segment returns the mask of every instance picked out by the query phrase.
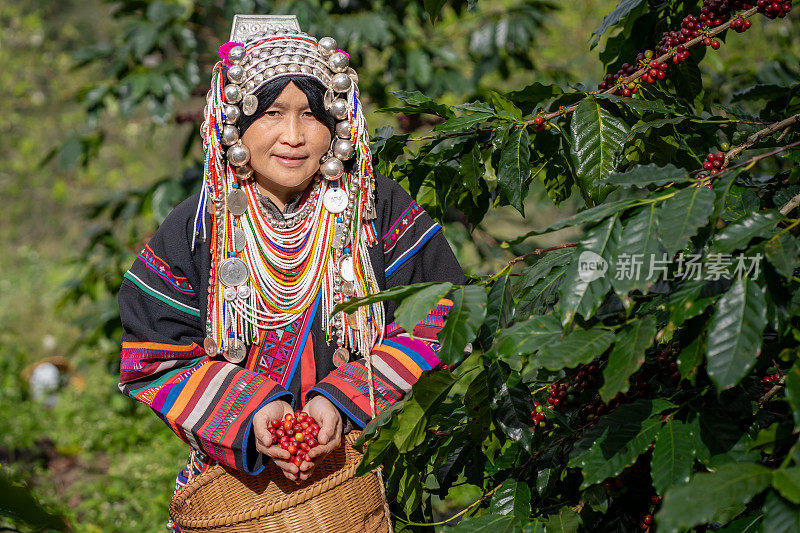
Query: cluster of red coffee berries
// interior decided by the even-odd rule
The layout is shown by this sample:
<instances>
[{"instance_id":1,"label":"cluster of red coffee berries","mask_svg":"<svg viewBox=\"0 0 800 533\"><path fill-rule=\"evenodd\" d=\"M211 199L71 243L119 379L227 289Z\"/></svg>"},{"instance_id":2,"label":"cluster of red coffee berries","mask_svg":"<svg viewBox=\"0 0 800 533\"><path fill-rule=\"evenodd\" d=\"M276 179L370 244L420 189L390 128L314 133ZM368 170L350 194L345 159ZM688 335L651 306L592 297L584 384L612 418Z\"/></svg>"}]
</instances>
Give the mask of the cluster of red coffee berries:
<instances>
[{"instance_id":1,"label":"cluster of red coffee berries","mask_svg":"<svg viewBox=\"0 0 800 533\"><path fill-rule=\"evenodd\" d=\"M652 514L655 510L656 507L660 505L662 501L661 497L657 495L652 495L650 501L651 504L649 513L643 516L639 524L639 528L646 531L652 527L654 519Z\"/></svg>"},{"instance_id":2,"label":"cluster of red coffee berries","mask_svg":"<svg viewBox=\"0 0 800 533\"><path fill-rule=\"evenodd\" d=\"M304 461L311 462L309 451L318 445L317 438L320 428L315 419L303 411L297 411L294 415L290 413L286 414L283 420L275 419L271 420L268 430L272 436L272 445L278 445L291 454L290 462L298 466Z\"/></svg>"},{"instance_id":3,"label":"cluster of red coffee berries","mask_svg":"<svg viewBox=\"0 0 800 533\"><path fill-rule=\"evenodd\" d=\"M765 393L772 389L772 387L780 382L781 378L781 373L775 373L763 377L762 380L763 390Z\"/></svg>"},{"instance_id":4,"label":"cluster of red coffee berries","mask_svg":"<svg viewBox=\"0 0 800 533\"><path fill-rule=\"evenodd\" d=\"M762 0L758 0L757 5L759 12L771 19L785 17L791 10L791 0L774 1Z\"/></svg>"},{"instance_id":5,"label":"cluster of red coffee berries","mask_svg":"<svg viewBox=\"0 0 800 533\"><path fill-rule=\"evenodd\" d=\"M752 24L750 20L745 19L738 17L731 21L730 28L738 33L742 33L746 31L750 28Z\"/></svg>"},{"instance_id":6,"label":"cluster of red coffee berries","mask_svg":"<svg viewBox=\"0 0 800 533\"><path fill-rule=\"evenodd\" d=\"M671 350L665 350L658 356L658 362L668 370L670 382L674 385L677 385L681 379L681 375L676 361L671 358L672 354Z\"/></svg>"},{"instance_id":7,"label":"cluster of red coffee berries","mask_svg":"<svg viewBox=\"0 0 800 533\"><path fill-rule=\"evenodd\" d=\"M534 431L538 428L545 428L547 425L546 417L545 416L543 407L539 401L534 401L534 408L530 415L531 420L533 424L532 431Z\"/></svg>"}]
</instances>

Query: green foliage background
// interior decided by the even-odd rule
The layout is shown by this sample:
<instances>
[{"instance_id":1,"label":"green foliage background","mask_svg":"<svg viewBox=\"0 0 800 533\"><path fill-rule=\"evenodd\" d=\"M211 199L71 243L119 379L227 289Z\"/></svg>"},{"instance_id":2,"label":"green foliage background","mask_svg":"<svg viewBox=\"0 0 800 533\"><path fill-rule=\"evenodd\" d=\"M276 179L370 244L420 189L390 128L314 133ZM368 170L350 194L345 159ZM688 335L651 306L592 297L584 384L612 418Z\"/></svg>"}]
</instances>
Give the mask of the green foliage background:
<instances>
[{"instance_id":1,"label":"green foliage background","mask_svg":"<svg viewBox=\"0 0 800 533\"><path fill-rule=\"evenodd\" d=\"M696 471L675 459L696 454L699 463L718 470L666 499L663 518L680 527L674 512L730 478L741 492L719 494L719 508L728 502L737 512L711 507L696 522L726 521L747 510L752 521L796 518L796 478L797 460L797 430L780 399L777 418L758 414L747 400L756 373L721 398L755 420L743 431L719 428L731 442L707 449L686 441L708 410L719 409L715 389L738 383L751 363L747 355L769 330L772 356L787 370L797 356L796 301L759 301L756 332L731 331L744 345L726 378L708 380L690 361L680 369L702 406L664 385L664 397L627 403L584 434L574 414L551 416L551 436L528 431L532 389L541 398L543 384L572 376L574 367L603 354L606 399L626 387L634 356L646 349L656 327L663 329L659 298L636 298L626 314L602 299L609 290L625 300L629 287L558 285L573 274L569 250L521 261L509 277L507 262L534 249L573 241L607 256L612 251L590 247L606 233L633 243L628 224L640 212L618 208L550 232L537 232L513 245L513 238L565 218L598 199L597 179L575 184L568 142L597 123L597 113L643 132L624 147L619 173L638 164L674 164L680 178L723 139L736 143L757 127L728 123L722 113L769 122L800 111L786 93L797 84L800 43L796 10L789 19L772 22L757 16L749 33L728 35L731 45L697 60L705 91L680 101L682 94L648 93L647 99L665 101L666 113L605 101L584 103L573 116L537 137L531 128L514 128L543 105L551 111L578 100L617 60L614 50L644 49L662 18L694 8L698 2L626 2L634 11L592 49L589 36L617 2L596 0L569 5L534 1L464 2L224 2L196 1L154 2L10 2L0 5L0 77L9 97L0 101L2 211L0 218L0 260L0 459L4 480L25 481L48 508L66 516L78 531L151 531L162 530L175 473L185 457L184 447L149 410L122 397L116 387L119 329L114 293L144 239L197 182L197 122L215 48L226 39L233 12L295 12L305 30L318 35L332 33L355 59L383 172L407 185L429 211L445 223L445 233L475 283L459 291L447 357L456 360L460 346L476 337L480 349L455 372L428 375L406 406L380 421L384 426L367 453L369 462L386 464L396 511L404 520L429 522L449 516L504 483L457 526L459 531L520 527L531 519L550 530L574 530L600 518L611 505L604 528L618 531L623 517L641 511L624 492L609 497L597 483L617 474L656 440L653 462L687 474ZM670 214L691 211L692 200L719 205L712 220L700 209L690 230L670 238L676 252L693 236L713 240L721 227L775 207L797 192L797 165L768 162L728 183L731 200L711 198L707 189L685 189L653 203L671 228ZM23 375L27 366L49 356L65 356L72 367L52 409L31 400ZM715 302L736 299L735 290L718 287L703 297L659 341L706 331ZM780 238L788 253L774 252L769 281L777 294L795 289L796 241ZM778 231L772 223L728 232L728 238L758 247ZM604 205L643 199L651 191L622 187L611 193ZM662 469L653 481L659 494L680 483ZM627 426L636 444L610 439L607 430ZM472 135L458 116L496 129ZM755 282L735 288L749 300L760 296ZM423 136L458 133L455 142L431 143ZM702 287L690 285L679 298L694 301ZM753 370L763 374L773 362L760 357ZM20 517L3 519L23 531L30 527ZM600 136L611 151L620 135ZM549 338L525 340L541 328ZM760 493L759 500L746 509L741 503ZM610 179L608 168L597 170L597 178ZM570 469L583 465L583 480ZM669 424L651 421L667 413Z\"/></svg>"}]
</instances>

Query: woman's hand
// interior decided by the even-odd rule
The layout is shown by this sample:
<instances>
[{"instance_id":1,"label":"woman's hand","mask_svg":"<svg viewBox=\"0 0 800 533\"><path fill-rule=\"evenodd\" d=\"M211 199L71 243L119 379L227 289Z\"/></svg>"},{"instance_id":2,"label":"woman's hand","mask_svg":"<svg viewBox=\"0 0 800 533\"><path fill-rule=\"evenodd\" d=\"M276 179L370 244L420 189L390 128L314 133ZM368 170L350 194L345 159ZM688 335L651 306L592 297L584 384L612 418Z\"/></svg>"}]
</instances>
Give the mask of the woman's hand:
<instances>
[{"instance_id":1,"label":"woman's hand","mask_svg":"<svg viewBox=\"0 0 800 533\"><path fill-rule=\"evenodd\" d=\"M257 451L271 458L287 478L298 483L301 473L299 468L288 460L292 457L288 451L278 446L272 446L272 436L267 429L272 419L283 420L285 415L295 413L287 402L280 400L275 400L268 403L255 413L253 420L253 428Z\"/></svg>"},{"instance_id":2,"label":"woman's hand","mask_svg":"<svg viewBox=\"0 0 800 533\"><path fill-rule=\"evenodd\" d=\"M342 419L338 410L328 399L321 395L317 395L307 402L303 410L315 419L320 428L317 439L318 445L310 450L307 454L315 461L311 462L304 461L300 466L300 473L299 478L303 480L308 479L312 474L315 462L322 459L326 455L341 445L342 433Z\"/></svg>"}]
</instances>

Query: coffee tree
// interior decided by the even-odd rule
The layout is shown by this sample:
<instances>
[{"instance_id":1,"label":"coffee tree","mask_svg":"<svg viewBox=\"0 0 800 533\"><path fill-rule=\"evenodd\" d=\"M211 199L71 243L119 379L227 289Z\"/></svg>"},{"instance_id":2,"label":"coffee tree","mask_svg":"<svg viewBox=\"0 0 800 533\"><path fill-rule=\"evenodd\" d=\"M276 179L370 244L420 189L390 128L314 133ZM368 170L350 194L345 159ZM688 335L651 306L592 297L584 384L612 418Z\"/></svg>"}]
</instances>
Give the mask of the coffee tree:
<instances>
[{"instance_id":1,"label":"coffee tree","mask_svg":"<svg viewBox=\"0 0 800 533\"><path fill-rule=\"evenodd\" d=\"M632 531L637 530L682 531L696 527L740 531L796 531L800 526L800 350L800 279L797 275L800 190L800 84L796 75L785 84L741 86L730 102L707 102L698 64L722 46L745 46L752 21L785 18L792 2L718 0L654 3L624 0L603 20L594 37L615 26L623 27L601 54L610 72L594 91L537 84L456 106L445 106L418 92L394 93L407 104L400 111L440 117L431 134L421 138L382 130L374 143L382 172L405 184L430 213L441 217L453 205L474 225L496 205L511 205L522 214L528 189L543 186L556 205L576 190L587 207L547 227L523 234L502 244L518 256L495 275L474 278L466 287L426 283L339 305L342 310L387 297L401 302L396 317L401 324L412 324L444 294L455 302L439 339L445 368L425 374L402 405L388 410L370 424L359 441L365 451L362 472L382 465L400 529L421 530L454 522L431 522L431 495L446 498L454 483L479 487L484 496L456 515L465 517L446 531ZM531 237L579 225L584 237L543 250L524 246Z\"/></svg>"}]
</instances>

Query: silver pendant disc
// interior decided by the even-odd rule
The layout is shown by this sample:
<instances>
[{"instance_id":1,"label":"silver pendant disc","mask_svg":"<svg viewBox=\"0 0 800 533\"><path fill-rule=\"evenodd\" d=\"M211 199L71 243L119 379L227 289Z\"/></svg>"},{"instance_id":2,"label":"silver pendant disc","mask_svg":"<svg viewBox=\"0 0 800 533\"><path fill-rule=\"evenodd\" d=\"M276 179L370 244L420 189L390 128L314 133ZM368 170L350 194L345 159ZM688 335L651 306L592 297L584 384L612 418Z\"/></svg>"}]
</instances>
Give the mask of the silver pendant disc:
<instances>
[{"instance_id":1,"label":"silver pendant disc","mask_svg":"<svg viewBox=\"0 0 800 533\"><path fill-rule=\"evenodd\" d=\"M349 351L344 348L339 348L335 350L332 358L334 364L337 368L349 362L350 356Z\"/></svg>"},{"instance_id":2,"label":"silver pendant disc","mask_svg":"<svg viewBox=\"0 0 800 533\"><path fill-rule=\"evenodd\" d=\"M234 257L224 260L219 268L219 276L221 283L227 287L237 286L244 283L249 277L247 266L243 260Z\"/></svg>"},{"instance_id":3,"label":"silver pendant disc","mask_svg":"<svg viewBox=\"0 0 800 533\"><path fill-rule=\"evenodd\" d=\"M355 284L351 281L345 281L342 285L342 290L345 295L349 297L353 297L355 294Z\"/></svg>"},{"instance_id":4,"label":"silver pendant disc","mask_svg":"<svg viewBox=\"0 0 800 533\"><path fill-rule=\"evenodd\" d=\"M228 348L223 354L226 360L232 363L239 363L245 359L246 355L246 349L244 343L238 340L236 340L233 345Z\"/></svg>"},{"instance_id":5,"label":"silver pendant disc","mask_svg":"<svg viewBox=\"0 0 800 533\"><path fill-rule=\"evenodd\" d=\"M343 256L339 264L339 271L340 275L344 281L349 282L355 282L355 274L352 255L348 254Z\"/></svg>"},{"instance_id":6,"label":"silver pendant disc","mask_svg":"<svg viewBox=\"0 0 800 533\"><path fill-rule=\"evenodd\" d=\"M248 95L244 97L242 104L242 110L245 115L249 116L253 115L256 111L258 106L258 101L256 95Z\"/></svg>"},{"instance_id":7,"label":"silver pendant disc","mask_svg":"<svg viewBox=\"0 0 800 533\"><path fill-rule=\"evenodd\" d=\"M251 293L251 291L250 287L246 285L243 285L238 288L237 293L238 298L244 300L250 297Z\"/></svg>"},{"instance_id":8,"label":"silver pendant disc","mask_svg":"<svg viewBox=\"0 0 800 533\"><path fill-rule=\"evenodd\" d=\"M237 293L237 291L235 287L226 287L223 293L224 298L228 301L232 301L236 299Z\"/></svg>"},{"instance_id":9,"label":"silver pendant disc","mask_svg":"<svg viewBox=\"0 0 800 533\"><path fill-rule=\"evenodd\" d=\"M244 230L239 227L234 227L233 238L234 248L237 253L243 251L245 247L246 243L246 235Z\"/></svg>"},{"instance_id":10,"label":"silver pendant disc","mask_svg":"<svg viewBox=\"0 0 800 533\"><path fill-rule=\"evenodd\" d=\"M242 190L237 188L232 190L228 195L228 211L235 216L240 216L247 210L248 204L246 193Z\"/></svg>"},{"instance_id":11,"label":"silver pendant disc","mask_svg":"<svg viewBox=\"0 0 800 533\"><path fill-rule=\"evenodd\" d=\"M323 199L323 206L330 212L336 214L343 212L347 206L348 200L347 193L341 188L333 188L325 192Z\"/></svg>"},{"instance_id":12,"label":"silver pendant disc","mask_svg":"<svg viewBox=\"0 0 800 533\"><path fill-rule=\"evenodd\" d=\"M204 339L203 346L206 353L209 357L214 357L218 354L217 344L215 340L209 336Z\"/></svg>"}]
</instances>

